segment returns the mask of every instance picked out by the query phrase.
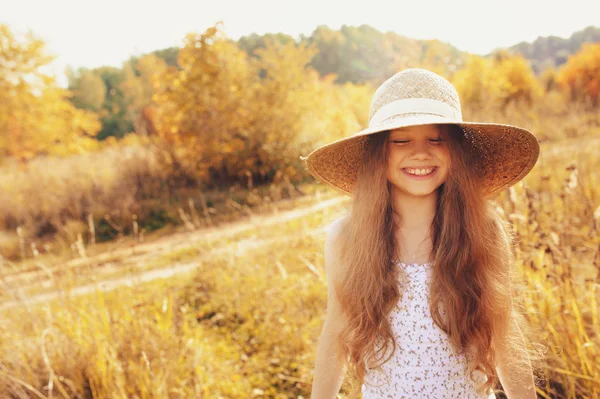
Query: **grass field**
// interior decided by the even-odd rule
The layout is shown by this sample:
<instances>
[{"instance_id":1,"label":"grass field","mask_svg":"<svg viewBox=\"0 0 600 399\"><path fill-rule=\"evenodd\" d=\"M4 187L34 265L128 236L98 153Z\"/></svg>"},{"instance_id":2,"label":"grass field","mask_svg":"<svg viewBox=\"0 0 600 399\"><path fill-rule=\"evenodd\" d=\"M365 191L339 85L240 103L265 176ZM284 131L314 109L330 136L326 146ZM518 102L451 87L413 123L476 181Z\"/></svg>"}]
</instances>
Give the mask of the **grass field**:
<instances>
[{"instance_id":1,"label":"grass field","mask_svg":"<svg viewBox=\"0 0 600 399\"><path fill-rule=\"evenodd\" d=\"M308 196L281 207L279 214L255 214L250 218L211 229L151 236L143 244L124 241L77 260L50 259L42 266L31 261L25 274L3 264L4 302L17 301L2 311L0 338L0 397L75 398L309 398L317 339L325 316L326 284L322 253L325 225L342 214L348 201L328 193ZM600 296L600 140L590 139L583 142L572 141L543 147L539 164L523 182L498 196L497 202L517 231L517 260L528 287L524 294L529 320L540 329L547 344L546 383L538 388L539 398L600 398L600 325L598 307ZM105 279L128 279L132 274L168 269L181 264L193 265L182 273L144 283L132 280L106 292L95 290L84 295L68 295L74 287ZM16 299L17 287L26 299L61 289L62 296L36 303ZM345 381L342 392L346 392L351 381Z\"/></svg>"}]
</instances>

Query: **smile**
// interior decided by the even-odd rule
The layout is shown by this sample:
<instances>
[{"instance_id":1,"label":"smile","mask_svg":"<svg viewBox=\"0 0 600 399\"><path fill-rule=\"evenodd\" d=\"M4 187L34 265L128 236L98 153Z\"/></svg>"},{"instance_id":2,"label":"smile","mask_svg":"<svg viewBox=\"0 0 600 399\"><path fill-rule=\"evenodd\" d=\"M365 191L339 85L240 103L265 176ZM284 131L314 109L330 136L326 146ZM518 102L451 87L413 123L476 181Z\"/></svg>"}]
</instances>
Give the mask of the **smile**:
<instances>
[{"instance_id":1,"label":"smile","mask_svg":"<svg viewBox=\"0 0 600 399\"><path fill-rule=\"evenodd\" d=\"M402 171L407 175L411 177L411 178L422 179L430 177L434 175L438 168L439 167L430 167L428 168L403 168Z\"/></svg>"}]
</instances>

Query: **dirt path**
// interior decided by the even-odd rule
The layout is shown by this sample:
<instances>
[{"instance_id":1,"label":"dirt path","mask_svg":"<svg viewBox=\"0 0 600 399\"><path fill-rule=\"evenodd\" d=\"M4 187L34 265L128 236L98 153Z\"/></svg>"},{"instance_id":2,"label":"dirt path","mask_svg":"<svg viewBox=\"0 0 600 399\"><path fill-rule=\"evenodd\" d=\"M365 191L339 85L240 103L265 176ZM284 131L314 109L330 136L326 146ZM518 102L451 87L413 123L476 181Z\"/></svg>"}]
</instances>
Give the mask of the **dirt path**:
<instances>
[{"instance_id":1,"label":"dirt path","mask_svg":"<svg viewBox=\"0 0 600 399\"><path fill-rule=\"evenodd\" d=\"M239 253L255 248L289 240L289 237L279 237L268 239L251 237L226 245L218 246L190 262L177 263L167 267L131 273L125 276L103 279L89 283L83 284L66 291L57 289L50 292L27 296L22 293L22 287L16 288L10 286L4 280L4 289L10 291L9 296L15 298L0 304L0 311L26 305L31 305L45 302L62 297L83 295L93 292L97 289L103 291L110 291L123 286L131 286L141 283L171 277L175 275L190 272L197 268L203 258L232 252ZM252 216L249 220L230 223L214 228L208 228L188 233L179 233L161 238L150 244L144 244L143 248L121 249L110 253L110 258L119 257L126 257L130 263L141 263L162 253L175 251L181 248L192 247L195 243L212 239L224 239L259 227L263 228L279 223L299 218L324 209L338 205L348 199L344 197L335 197L317 203L311 206L273 214ZM103 257L107 257L107 254L98 254L94 261L101 262ZM84 261L90 262L91 258Z\"/></svg>"},{"instance_id":2,"label":"dirt path","mask_svg":"<svg viewBox=\"0 0 600 399\"><path fill-rule=\"evenodd\" d=\"M41 261L35 269L25 271L19 270L10 273L4 272L0 275L0 282L5 290L12 291L17 287L22 290L29 286L40 286L48 288L53 285L56 278L68 273L82 277L89 275L107 275L124 270L137 271L153 260L165 255L200 244L212 243L218 240L226 240L250 230L254 230L258 225L267 226L296 218L348 199L338 197L320 200L306 199L313 205L307 206L299 205L288 211L277 211L267 214L253 215L246 219L222 224L215 227L208 227L189 232L179 232L167 235L146 243L129 242L128 244L116 244L106 251L92 256L78 258L46 267Z\"/></svg>"}]
</instances>

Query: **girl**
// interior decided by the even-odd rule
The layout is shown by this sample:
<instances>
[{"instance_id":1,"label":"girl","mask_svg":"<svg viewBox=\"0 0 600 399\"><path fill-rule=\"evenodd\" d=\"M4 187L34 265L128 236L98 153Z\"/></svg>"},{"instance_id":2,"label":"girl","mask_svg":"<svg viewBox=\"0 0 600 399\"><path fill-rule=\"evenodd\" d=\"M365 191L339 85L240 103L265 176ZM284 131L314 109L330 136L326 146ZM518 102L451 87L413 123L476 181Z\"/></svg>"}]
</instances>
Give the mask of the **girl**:
<instances>
[{"instance_id":1,"label":"girl","mask_svg":"<svg viewBox=\"0 0 600 399\"><path fill-rule=\"evenodd\" d=\"M311 399L336 398L348 366L361 385L350 393L355 398L361 390L363 399L390 398L449 398L458 399L495 398L496 383L500 382L508 399L536 399L532 360L538 358L530 349L526 325L515 304L518 290L509 231L489 199L494 194L513 185L525 177L538 161L539 143L529 131L515 126L463 121L458 94L453 85L441 76L423 69L411 68L395 74L377 89L372 100L368 127L355 135L321 146L305 158L308 170L319 181L353 198L348 215L329 226L324 250L328 284L327 315L318 345Z\"/></svg>"}]
</instances>

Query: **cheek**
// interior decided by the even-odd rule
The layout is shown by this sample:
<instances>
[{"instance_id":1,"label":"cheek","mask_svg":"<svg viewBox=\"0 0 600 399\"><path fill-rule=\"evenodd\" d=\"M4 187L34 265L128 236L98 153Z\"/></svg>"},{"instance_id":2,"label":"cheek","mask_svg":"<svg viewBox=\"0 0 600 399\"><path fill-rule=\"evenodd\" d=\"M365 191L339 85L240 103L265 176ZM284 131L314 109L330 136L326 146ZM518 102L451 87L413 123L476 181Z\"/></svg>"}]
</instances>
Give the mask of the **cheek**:
<instances>
[{"instance_id":1,"label":"cheek","mask_svg":"<svg viewBox=\"0 0 600 399\"><path fill-rule=\"evenodd\" d=\"M389 149L388 156L389 161L390 160L389 164L396 164L402 160L405 156L405 152L402 147L394 147Z\"/></svg>"},{"instance_id":2,"label":"cheek","mask_svg":"<svg viewBox=\"0 0 600 399\"><path fill-rule=\"evenodd\" d=\"M450 172L451 164L451 160L448 154L446 153L442 154L441 153L440 159L444 166L443 177L444 181L446 179Z\"/></svg>"},{"instance_id":3,"label":"cheek","mask_svg":"<svg viewBox=\"0 0 600 399\"><path fill-rule=\"evenodd\" d=\"M386 172L388 179L389 179L395 168L394 165L394 161L392 157L389 157L388 160L386 167Z\"/></svg>"},{"instance_id":4,"label":"cheek","mask_svg":"<svg viewBox=\"0 0 600 399\"><path fill-rule=\"evenodd\" d=\"M388 157L386 172L388 179L390 179L396 174L398 170L398 166L401 161L401 157L399 157L397 153L390 153L389 152Z\"/></svg>"},{"instance_id":5,"label":"cheek","mask_svg":"<svg viewBox=\"0 0 600 399\"><path fill-rule=\"evenodd\" d=\"M387 157L387 165L388 169L393 169L397 163L399 158L396 152L390 150Z\"/></svg>"},{"instance_id":6,"label":"cheek","mask_svg":"<svg viewBox=\"0 0 600 399\"><path fill-rule=\"evenodd\" d=\"M444 148L439 150L436 155L441 162L448 168L450 167L451 160L450 159L450 155L448 150Z\"/></svg>"},{"instance_id":7,"label":"cheek","mask_svg":"<svg viewBox=\"0 0 600 399\"><path fill-rule=\"evenodd\" d=\"M446 181L450 173L450 171L448 167L445 167L440 177L442 181Z\"/></svg>"}]
</instances>

